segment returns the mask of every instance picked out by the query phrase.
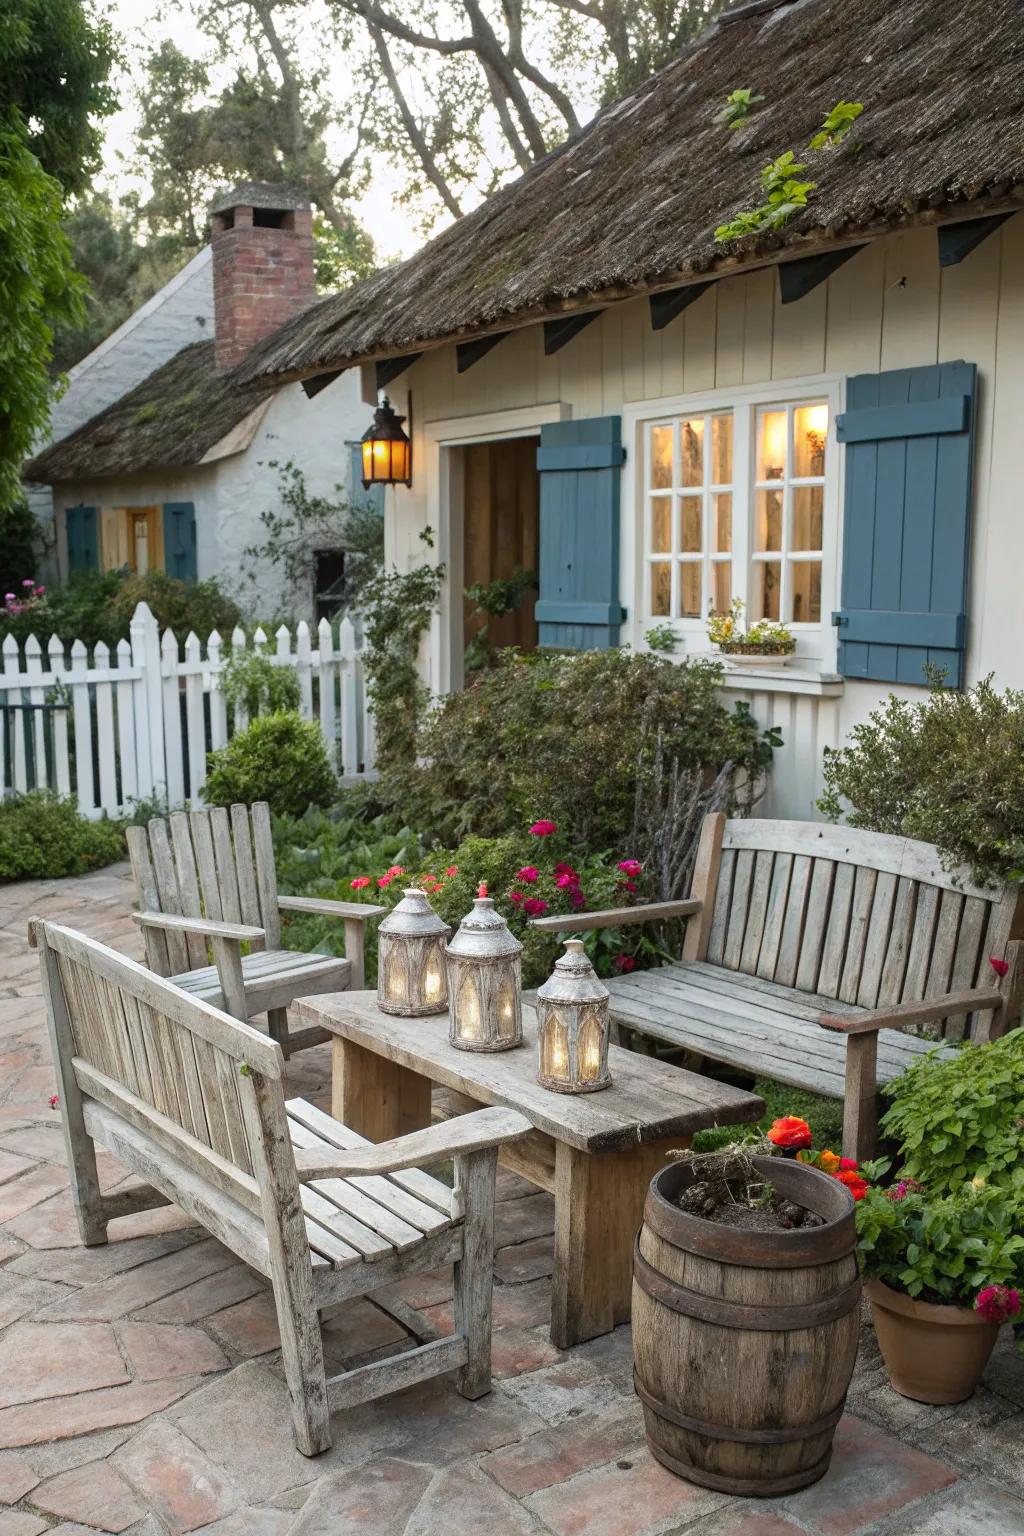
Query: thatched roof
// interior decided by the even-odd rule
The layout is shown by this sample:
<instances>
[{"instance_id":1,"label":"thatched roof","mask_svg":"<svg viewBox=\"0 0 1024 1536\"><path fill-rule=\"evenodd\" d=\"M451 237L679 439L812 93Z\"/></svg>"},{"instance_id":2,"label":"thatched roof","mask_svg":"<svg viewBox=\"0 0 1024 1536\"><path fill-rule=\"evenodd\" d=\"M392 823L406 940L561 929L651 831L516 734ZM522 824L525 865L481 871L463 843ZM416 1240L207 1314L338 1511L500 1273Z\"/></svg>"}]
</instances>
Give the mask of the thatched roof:
<instances>
[{"instance_id":1,"label":"thatched roof","mask_svg":"<svg viewBox=\"0 0 1024 1536\"><path fill-rule=\"evenodd\" d=\"M400 355L678 284L877 235L897 226L1024 205L1024 14L1020 0L761 0L724 14L686 51L631 95L604 110L584 130L398 266L380 271L350 291L324 299L255 348L239 372L250 383L310 376L375 358ZM716 245L715 226L760 202L758 171L786 149L800 151L838 100L863 102L864 112L841 147L808 157L807 178L819 183L807 207L782 230ZM731 131L714 120L730 91L748 86L764 97L743 127Z\"/></svg>"},{"instance_id":2,"label":"thatched roof","mask_svg":"<svg viewBox=\"0 0 1024 1536\"><path fill-rule=\"evenodd\" d=\"M127 394L65 438L49 447L24 467L24 479L41 483L109 477L194 465L269 397L269 391L256 392L239 388L232 374L217 373L213 340L188 345Z\"/></svg>"}]
</instances>

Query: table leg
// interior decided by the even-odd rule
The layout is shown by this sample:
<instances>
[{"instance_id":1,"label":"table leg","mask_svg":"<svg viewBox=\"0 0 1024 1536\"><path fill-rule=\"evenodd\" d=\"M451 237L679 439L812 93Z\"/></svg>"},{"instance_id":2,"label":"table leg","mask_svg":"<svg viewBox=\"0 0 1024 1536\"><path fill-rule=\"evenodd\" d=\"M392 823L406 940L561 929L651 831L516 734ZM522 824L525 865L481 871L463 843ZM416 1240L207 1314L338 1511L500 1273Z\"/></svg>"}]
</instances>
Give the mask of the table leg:
<instances>
[{"instance_id":1,"label":"table leg","mask_svg":"<svg viewBox=\"0 0 1024 1536\"><path fill-rule=\"evenodd\" d=\"M555 1265L552 1286L551 1340L562 1349L606 1333L630 1318L633 1242L642 1220L643 1205L651 1178L668 1163L667 1150L685 1148L690 1138L676 1137L666 1141L618 1152L587 1154L563 1143L557 1144L555 1179Z\"/></svg>"},{"instance_id":2,"label":"table leg","mask_svg":"<svg viewBox=\"0 0 1024 1536\"><path fill-rule=\"evenodd\" d=\"M346 1126L378 1144L431 1124L431 1082L429 1078L401 1066L348 1040L335 1036L332 1045L332 1115Z\"/></svg>"}]
</instances>

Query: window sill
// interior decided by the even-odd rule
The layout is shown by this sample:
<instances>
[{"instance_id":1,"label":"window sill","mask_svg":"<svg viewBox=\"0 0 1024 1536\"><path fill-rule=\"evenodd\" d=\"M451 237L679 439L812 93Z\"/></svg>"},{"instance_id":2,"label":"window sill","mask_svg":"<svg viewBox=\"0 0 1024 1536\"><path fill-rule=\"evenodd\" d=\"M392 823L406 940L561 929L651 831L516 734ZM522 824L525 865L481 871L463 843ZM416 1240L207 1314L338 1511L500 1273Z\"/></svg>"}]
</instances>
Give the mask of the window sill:
<instances>
[{"instance_id":1,"label":"window sill","mask_svg":"<svg viewBox=\"0 0 1024 1536\"><path fill-rule=\"evenodd\" d=\"M778 666L744 666L740 663L723 658L716 652L709 651L702 653L688 653L693 659L714 660L722 665L724 674L721 686L729 690L760 691L830 697L840 697L844 690L844 679L840 674L820 670L807 661L798 660L792 663Z\"/></svg>"}]
</instances>

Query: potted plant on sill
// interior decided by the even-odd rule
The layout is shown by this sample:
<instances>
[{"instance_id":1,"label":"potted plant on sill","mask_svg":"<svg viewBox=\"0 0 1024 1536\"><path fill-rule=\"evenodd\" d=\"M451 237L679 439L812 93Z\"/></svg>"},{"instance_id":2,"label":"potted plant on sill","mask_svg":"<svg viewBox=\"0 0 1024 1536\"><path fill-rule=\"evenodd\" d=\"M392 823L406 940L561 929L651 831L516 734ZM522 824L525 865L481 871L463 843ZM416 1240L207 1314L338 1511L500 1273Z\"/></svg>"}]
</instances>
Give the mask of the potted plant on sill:
<instances>
[{"instance_id":1,"label":"potted plant on sill","mask_svg":"<svg viewBox=\"0 0 1024 1536\"><path fill-rule=\"evenodd\" d=\"M1002 1323L1021 1318L1021 1290L1024 1286L1024 1197L1012 1188L991 1186L978 1177L953 1192L932 1196L918 1180L905 1177L887 1189L871 1187L857 1206L858 1248L880 1348L893 1387L905 1397L932 1404L956 1403L972 1395L984 1371ZM874 1178L886 1173L884 1162L868 1169Z\"/></svg>"},{"instance_id":2,"label":"potted plant on sill","mask_svg":"<svg viewBox=\"0 0 1024 1536\"><path fill-rule=\"evenodd\" d=\"M720 655L743 666L783 666L796 650L796 639L785 625L768 619L759 620L744 629L742 623L743 601L735 596L727 613L710 611L707 628L708 637L718 649Z\"/></svg>"}]
</instances>

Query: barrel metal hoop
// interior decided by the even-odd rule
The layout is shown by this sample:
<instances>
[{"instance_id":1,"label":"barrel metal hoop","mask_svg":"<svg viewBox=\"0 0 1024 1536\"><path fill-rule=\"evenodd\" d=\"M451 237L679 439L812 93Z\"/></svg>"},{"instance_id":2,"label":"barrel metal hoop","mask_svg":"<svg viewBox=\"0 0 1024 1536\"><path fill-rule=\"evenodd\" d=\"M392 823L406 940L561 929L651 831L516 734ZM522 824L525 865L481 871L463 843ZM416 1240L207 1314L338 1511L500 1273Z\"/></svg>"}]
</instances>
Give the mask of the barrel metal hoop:
<instances>
[{"instance_id":1,"label":"barrel metal hoop","mask_svg":"<svg viewBox=\"0 0 1024 1536\"><path fill-rule=\"evenodd\" d=\"M649 1449L657 1460L678 1476L688 1481L722 1492L759 1497L781 1494L801 1489L819 1480L828 1469L832 1453L831 1444L822 1458L813 1467L786 1476L762 1479L744 1478L709 1471L677 1458L649 1438Z\"/></svg>"},{"instance_id":2,"label":"barrel metal hoop","mask_svg":"<svg viewBox=\"0 0 1024 1536\"><path fill-rule=\"evenodd\" d=\"M703 1259L745 1267L764 1267L764 1235L712 1223L684 1212L662 1195L655 1180L650 1187L643 1212L643 1224L673 1247L692 1252ZM816 1267L842 1259L855 1252L857 1239L854 1221L852 1215L823 1228L792 1231L776 1234L785 1240L772 1248L770 1262L773 1269Z\"/></svg>"},{"instance_id":3,"label":"barrel metal hoop","mask_svg":"<svg viewBox=\"0 0 1024 1536\"><path fill-rule=\"evenodd\" d=\"M675 1408L661 1401L643 1387L634 1368L634 1388L642 1403L660 1418L682 1429L711 1439L757 1445L784 1444L810 1439L835 1427L843 1415L846 1393L836 1407L816 1420L801 1425L775 1429L756 1429L722 1426L684 1415Z\"/></svg>"},{"instance_id":4,"label":"barrel metal hoop","mask_svg":"<svg viewBox=\"0 0 1024 1536\"><path fill-rule=\"evenodd\" d=\"M859 1274L844 1288L833 1295L814 1302L792 1305L750 1305L709 1296L693 1291L659 1274L646 1260L640 1250L638 1235L634 1249L634 1281L647 1295L674 1312L719 1326L756 1331L787 1331L812 1328L834 1321L848 1314L858 1306L862 1294Z\"/></svg>"}]
</instances>

